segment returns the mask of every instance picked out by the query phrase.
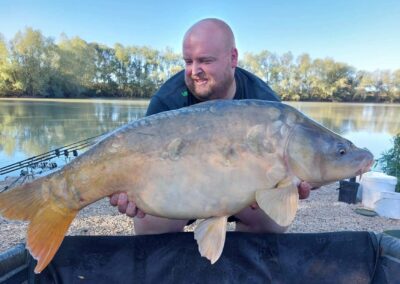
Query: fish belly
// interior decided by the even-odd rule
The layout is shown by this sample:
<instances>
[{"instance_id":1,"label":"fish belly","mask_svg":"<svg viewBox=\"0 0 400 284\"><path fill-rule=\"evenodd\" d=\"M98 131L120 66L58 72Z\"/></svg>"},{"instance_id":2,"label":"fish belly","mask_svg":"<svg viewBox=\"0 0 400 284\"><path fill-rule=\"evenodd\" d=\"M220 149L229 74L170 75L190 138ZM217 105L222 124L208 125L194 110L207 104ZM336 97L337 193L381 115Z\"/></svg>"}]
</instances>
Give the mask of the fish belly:
<instances>
[{"instance_id":1,"label":"fish belly","mask_svg":"<svg viewBox=\"0 0 400 284\"><path fill-rule=\"evenodd\" d=\"M158 161L157 166L149 168L138 185L128 193L141 209L147 213L152 215L177 219L185 219L206 218L214 216L226 216L235 214L255 201L255 192L268 186L268 178L266 173L267 163L262 159L253 155L230 165L216 162L212 154L201 159L190 157L183 158L177 161L164 160Z\"/></svg>"}]
</instances>

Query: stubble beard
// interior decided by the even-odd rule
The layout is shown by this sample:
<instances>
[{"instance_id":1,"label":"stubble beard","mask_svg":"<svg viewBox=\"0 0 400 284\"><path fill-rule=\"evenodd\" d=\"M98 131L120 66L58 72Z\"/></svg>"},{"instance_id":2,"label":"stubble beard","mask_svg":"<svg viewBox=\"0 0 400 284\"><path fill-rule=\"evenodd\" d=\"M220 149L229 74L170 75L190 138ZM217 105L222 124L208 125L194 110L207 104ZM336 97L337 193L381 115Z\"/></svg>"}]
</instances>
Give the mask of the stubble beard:
<instances>
[{"instance_id":1,"label":"stubble beard","mask_svg":"<svg viewBox=\"0 0 400 284\"><path fill-rule=\"evenodd\" d=\"M205 86L196 86L195 82L194 82L193 78L185 76L185 82L187 86L190 91L195 97L201 101L205 101L213 99L221 99L227 96L227 92L230 88L230 86L234 83L234 79L229 72L226 72L223 77L220 83L218 83L212 78L207 78L207 82Z\"/></svg>"}]
</instances>

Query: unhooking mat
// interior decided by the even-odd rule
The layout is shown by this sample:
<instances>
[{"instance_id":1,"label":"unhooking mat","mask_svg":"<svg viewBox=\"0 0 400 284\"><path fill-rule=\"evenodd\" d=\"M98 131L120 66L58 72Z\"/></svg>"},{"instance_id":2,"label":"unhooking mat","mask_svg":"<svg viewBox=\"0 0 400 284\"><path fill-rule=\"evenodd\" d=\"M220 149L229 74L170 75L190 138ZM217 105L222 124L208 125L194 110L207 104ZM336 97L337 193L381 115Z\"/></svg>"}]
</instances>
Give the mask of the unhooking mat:
<instances>
[{"instance_id":1,"label":"unhooking mat","mask_svg":"<svg viewBox=\"0 0 400 284\"><path fill-rule=\"evenodd\" d=\"M228 232L224 249L221 258L213 265L206 259L200 256L192 233L185 233L139 236L72 236L66 237L51 264L40 275L34 275L32 271L35 263L30 257L29 283L179 283L325 283L400 283L400 247L397 239L389 239L387 247L394 246L391 255L386 247L381 245L383 237L367 232L344 232L301 234L259 234Z\"/></svg>"}]
</instances>

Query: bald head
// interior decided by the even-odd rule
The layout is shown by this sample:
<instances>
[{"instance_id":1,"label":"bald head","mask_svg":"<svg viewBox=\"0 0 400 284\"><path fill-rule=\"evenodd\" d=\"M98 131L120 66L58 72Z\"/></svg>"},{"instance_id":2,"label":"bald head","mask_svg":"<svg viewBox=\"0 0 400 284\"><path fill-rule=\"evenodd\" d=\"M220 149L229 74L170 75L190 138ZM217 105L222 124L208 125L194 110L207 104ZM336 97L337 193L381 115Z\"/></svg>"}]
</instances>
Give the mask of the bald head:
<instances>
[{"instance_id":1,"label":"bald head","mask_svg":"<svg viewBox=\"0 0 400 284\"><path fill-rule=\"evenodd\" d=\"M186 33L183 40L183 44L188 41L194 40L212 42L220 48L226 51L230 51L231 49L236 47L234 35L230 27L223 21L218 19L212 18L207 18L209 19L204 19L192 25Z\"/></svg>"},{"instance_id":2,"label":"bald head","mask_svg":"<svg viewBox=\"0 0 400 284\"><path fill-rule=\"evenodd\" d=\"M205 19L193 25L186 33L183 40L182 52L185 63L185 82L188 88L191 92L198 100L203 101L213 99L231 99L235 96L236 86L234 76L238 60L238 55L233 34L229 26L223 21L216 19Z\"/></svg>"}]
</instances>

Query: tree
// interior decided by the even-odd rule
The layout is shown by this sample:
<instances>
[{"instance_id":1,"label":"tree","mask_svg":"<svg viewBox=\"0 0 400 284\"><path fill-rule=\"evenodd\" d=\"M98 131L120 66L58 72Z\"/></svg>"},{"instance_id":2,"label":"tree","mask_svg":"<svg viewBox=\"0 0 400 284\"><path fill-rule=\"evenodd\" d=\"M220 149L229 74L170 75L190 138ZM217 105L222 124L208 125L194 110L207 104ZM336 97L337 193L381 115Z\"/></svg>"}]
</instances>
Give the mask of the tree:
<instances>
[{"instance_id":1,"label":"tree","mask_svg":"<svg viewBox=\"0 0 400 284\"><path fill-rule=\"evenodd\" d=\"M119 90L125 94L125 95L129 93L128 90L128 71L130 67L131 63L130 54L130 49L125 47L118 43L114 45L114 46L116 61L116 65L115 74L117 85Z\"/></svg>"},{"instance_id":2,"label":"tree","mask_svg":"<svg viewBox=\"0 0 400 284\"><path fill-rule=\"evenodd\" d=\"M400 70L396 70L392 72L388 70L375 70L374 72L370 72L362 71L357 72L357 79L356 94L355 99L362 101L385 102L396 102L400 101Z\"/></svg>"},{"instance_id":3,"label":"tree","mask_svg":"<svg viewBox=\"0 0 400 284\"><path fill-rule=\"evenodd\" d=\"M178 72L184 69L184 66L183 61L180 55L180 54L175 53L171 48L167 47L160 55L160 63L159 70L157 78L157 85L159 86L169 78L171 77Z\"/></svg>"},{"instance_id":4,"label":"tree","mask_svg":"<svg viewBox=\"0 0 400 284\"><path fill-rule=\"evenodd\" d=\"M140 48L136 47L134 50L132 59L134 63L135 68L135 79L136 81L134 94L142 98L148 97L156 91L157 87L157 74L159 70L160 60L159 51L145 46Z\"/></svg>"},{"instance_id":5,"label":"tree","mask_svg":"<svg viewBox=\"0 0 400 284\"><path fill-rule=\"evenodd\" d=\"M57 97L102 96L148 98L171 76L184 68L181 56L170 48L161 51L145 46L124 46L118 43L111 47L96 43L88 43L79 37L69 38L64 34L56 45L52 39L44 37L39 31L28 28L22 32L18 32L10 42L6 42L0 33L0 96L40 96ZM400 102L400 71L378 70L374 72L357 71L346 63L336 62L330 58L313 60L306 52L295 59L290 51L280 55L264 50L258 53L245 53L239 64L265 81L285 100L344 101Z\"/></svg>"},{"instance_id":6,"label":"tree","mask_svg":"<svg viewBox=\"0 0 400 284\"><path fill-rule=\"evenodd\" d=\"M9 59L9 53L7 45L1 33L0 36L0 96L12 95L11 88L11 73Z\"/></svg>"},{"instance_id":7,"label":"tree","mask_svg":"<svg viewBox=\"0 0 400 284\"><path fill-rule=\"evenodd\" d=\"M398 69L393 72L392 83L393 83L392 88L392 92L393 102L400 102L400 69Z\"/></svg>"},{"instance_id":8,"label":"tree","mask_svg":"<svg viewBox=\"0 0 400 284\"><path fill-rule=\"evenodd\" d=\"M116 82L116 72L118 63L117 60L115 50L106 46L95 43L90 44L95 51L95 63L96 69L94 81L94 85L95 95L106 96L118 96L118 86Z\"/></svg>"},{"instance_id":9,"label":"tree","mask_svg":"<svg viewBox=\"0 0 400 284\"><path fill-rule=\"evenodd\" d=\"M298 56L297 61L297 71L299 83L299 91L298 89L300 99L303 100L308 100L310 96L311 88L311 84L310 77L311 75L312 61L310 57L307 53L305 53Z\"/></svg>"},{"instance_id":10,"label":"tree","mask_svg":"<svg viewBox=\"0 0 400 284\"><path fill-rule=\"evenodd\" d=\"M381 158L378 161L380 165L381 163L382 169L386 174L397 177L398 182L396 187L396 191L400 192L400 133L399 133L394 137L393 138L393 147L384 153L383 153Z\"/></svg>"},{"instance_id":11,"label":"tree","mask_svg":"<svg viewBox=\"0 0 400 284\"><path fill-rule=\"evenodd\" d=\"M248 52L244 53L244 58L240 62L240 66L248 70L256 75L262 79L268 84L272 85L277 83L278 79L279 67L279 61L276 55L272 53L267 50L263 50L259 53L255 54Z\"/></svg>"},{"instance_id":12,"label":"tree","mask_svg":"<svg viewBox=\"0 0 400 284\"><path fill-rule=\"evenodd\" d=\"M61 42L58 44L59 52L58 70L64 80L62 87L65 96L72 97L91 94L94 89L94 81L96 77L96 51L94 47L78 37L70 39L63 35Z\"/></svg>"},{"instance_id":13,"label":"tree","mask_svg":"<svg viewBox=\"0 0 400 284\"><path fill-rule=\"evenodd\" d=\"M276 85L276 89L281 96L282 100L294 100L296 101L300 99L299 93L300 91L300 87L301 83L299 79L297 67L293 62L293 56L291 52L288 52L283 54L280 58L279 71L279 80Z\"/></svg>"},{"instance_id":14,"label":"tree","mask_svg":"<svg viewBox=\"0 0 400 284\"><path fill-rule=\"evenodd\" d=\"M355 72L354 68L344 63L334 62L331 66L332 68L328 72L328 79L329 83L333 86L332 101L349 101L354 95L354 88L353 83L354 85Z\"/></svg>"},{"instance_id":15,"label":"tree","mask_svg":"<svg viewBox=\"0 0 400 284\"><path fill-rule=\"evenodd\" d=\"M11 42L10 63L11 64L12 80L13 89L21 95L34 96L46 96L48 95L47 91L50 79L53 58L56 54L55 53L56 48L51 38L45 38L40 31L30 28L26 28L24 32L18 32Z\"/></svg>"},{"instance_id":16,"label":"tree","mask_svg":"<svg viewBox=\"0 0 400 284\"><path fill-rule=\"evenodd\" d=\"M374 78L373 78L372 74L366 71L358 71L356 75L356 89L355 96L354 98L358 101L372 101L374 96L376 96L377 90L375 86Z\"/></svg>"},{"instance_id":17,"label":"tree","mask_svg":"<svg viewBox=\"0 0 400 284\"><path fill-rule=\"evenodd\" d=\"M309 79L311 88L310 99L314 100L331 101L344 101L353 96L352 95L351 90L354 73L353 68L343 63L336 63L333 59L328 58L324 59L318 59L314 60L312 65Z\"/></svg>"},{"instance_id":18,"label":"tree","mask_svg":"<svg viewBox=\"0 0 400 284\"><path fill-rule=\"evenodd\" d=\"M392 73L388 70L380 70L376 72L376 87L378 91L379 95L379 101L395 102L395 91L393 82L392 77Z\"/></svg>"}]
</instances>

